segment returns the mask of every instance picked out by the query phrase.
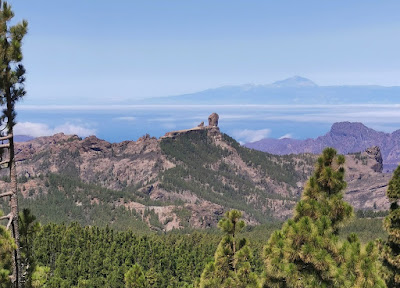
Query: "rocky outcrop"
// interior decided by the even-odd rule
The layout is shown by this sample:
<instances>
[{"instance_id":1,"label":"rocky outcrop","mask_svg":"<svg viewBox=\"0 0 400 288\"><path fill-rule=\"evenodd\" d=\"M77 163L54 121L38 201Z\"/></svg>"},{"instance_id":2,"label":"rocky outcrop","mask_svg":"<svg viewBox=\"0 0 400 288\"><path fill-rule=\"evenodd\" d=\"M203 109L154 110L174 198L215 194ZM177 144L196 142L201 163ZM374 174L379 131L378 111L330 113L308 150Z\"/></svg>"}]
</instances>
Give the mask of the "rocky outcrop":
<instances>
[{"instance_id":1,"label":"rocky outcrop","mask_svg":"<svg viewBox=\"0 0 400 288\"><path fill-rule=\"evenodd\" d=\"M209 125L207 126L212 127L218 127L219 115L216 113L212 113L208 118Z\"/></svg>"},{"instance_id":2,"label":"rocky outcrop","mask_svg":"<svg viewBox=\"0 0 400 288\"><path fill-rule=\"evenodd\" d=\"M389 201L387 200L386 193L388 183L392 175L387 173L382 173L382 156L379 147L375 146L366 149L364 152L346 155L346 172L347 190L345 194L345 200L351 203L356 210L364 209L379 210L385 210L389 209Z\"/></svg>"},{"instance_id":3,"label":"rocky outcrop","mask_svg":"<svg viewBox=\"0 0 400 288\"><path fill-rule=\"evenodd\" d=\"M175 138L179 136L180 135L194 131L202 130L207 129L209 130L209 135L215 135L219 133L218 123L219 117L220 116L216 113L212 113L208 118L209 124L208 126L204 126L204 121L202 121L199 125L195 127L190 129L186 129L168 132L163 136L159 139L171 138Z\"/></svg>"},{"instance_id":4,"label":"rocky outcrop","mask_svg":"<svg viewBox=\"0 0 400 288\"><path fill-rule=\"evenodd\" d=\"M379 147L378 146L374 146L374 147L369 148L365 151L369 158L373 159L377 162L371 168L376 172L382 173L383 169L383 160L381 152Z\"/></svg>"}]
</instances>

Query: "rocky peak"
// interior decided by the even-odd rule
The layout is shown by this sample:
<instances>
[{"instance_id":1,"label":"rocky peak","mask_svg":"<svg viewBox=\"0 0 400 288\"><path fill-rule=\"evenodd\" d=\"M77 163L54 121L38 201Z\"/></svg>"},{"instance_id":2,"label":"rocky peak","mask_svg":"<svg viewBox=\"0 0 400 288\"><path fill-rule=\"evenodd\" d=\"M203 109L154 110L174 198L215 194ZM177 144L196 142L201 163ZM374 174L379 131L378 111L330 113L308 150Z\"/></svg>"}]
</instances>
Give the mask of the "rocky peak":
<instances>
[{"instance_id":1,"label":"rocky peak","mask_svg":"<svg viewBox=\"0 0 400 288\"><path fill-rule=\"evenodd\" d=\"M209 123L209 127L218 127L219 115L216 113L212 113L208 118Z\"/></svg>"},{"instance_id":2,"label":"rocky peak","mask_svg":"<svg viewBox=\"0 0 400 288\"><path fill-rule=\"evenodd\" d=\"M375 131L358 122L337 122L332 125L330 132L332 134L342 136L358 136L363 134L375 132Z\"/></svg>"}]
</instances>

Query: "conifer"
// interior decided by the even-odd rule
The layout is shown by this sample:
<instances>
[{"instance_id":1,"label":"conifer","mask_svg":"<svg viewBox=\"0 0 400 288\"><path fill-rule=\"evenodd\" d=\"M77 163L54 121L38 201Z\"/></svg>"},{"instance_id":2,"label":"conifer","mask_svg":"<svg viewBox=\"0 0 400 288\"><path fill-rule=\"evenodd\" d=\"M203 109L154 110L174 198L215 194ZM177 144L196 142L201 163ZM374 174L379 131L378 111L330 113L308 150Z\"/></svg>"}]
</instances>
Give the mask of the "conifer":
<instances>
[{"instance_id":1,"label":"conifer","mask_svg":"<svg viewBox=\"0 0 400 288\"><path fill-rule=\"evenodd\" d=\"M264 250L265 266L266 274L264 287L384 287L384 283L379 277L380 267L377 261L376 247L372 244L368 245L365 253L361 248L361 244L355 235L343 244L339 243L338 230L352 215L352 207L343 200L343 191L347 185L344 179L344 166L345 158L337 153L333 148L326 148L318 159L314 173L305 186L302 197L295 209L294 217L286 222L280 230L273 233ZM367 277L367 282L363 282L362 277Z\"/></svg>"},{"instance_id":2,"label":"conifer","mask_svg":"<svg viewBox=\"0 0 400 288\"><path fill-rule=\"evenodd\" d=\"M11 255L13 249L15 249L15 245L10 232L4 226L0 225L0 288L10 287L10 276L12 268L12 259ZM0 210L0 216L2 216L2 212Z\"/></svg>"},{"instance_id":3,"label":"conifer","mask_svg":"<svg viewBox=\"0 0 400 288\"><path fill-rule=\"evenodd\" d=\"M218 245L213 261L207 264L200 278L200 287L204 288L235 287L239 288L252 287L260 287L259 280L256 274L251 270L250 261L252 257L252 253L245 238L238 240L237 237L237 233L243 229L245 225L244 221L240 219L242 215L240 211L236 210L233 210L226 212L225 217L219 221L218 225L221 230L226 233Z\"/></svg>"},{"instance_id":4,"label":"conifer","mask_svg":"<svg viewBox=\"0 0 400 288\"><path fill-rule=\"evenodd\" d=\"M134 264L125 274L125 287L128 288L145 288L146 286L146 281L144 273L141 266L138 264Z\"/></svg>"},{"instance_id":5,"label":"conifer","mask_svg":"<svg viewBox=\"0 0 400 288\"><path fill-rule=\"evenodd\" d=\"M388 238L383 249L383 253L384 265L388 268L389 274L386 280L388 287L400 287L400 207L398 203L400 196L400 166L398 166L394 172L387 191L387 196L390 202L390 210L389 215L385 218L384 223L384 227L388 234Z\"/></svg>"},{"instance_id":6,"label":"conifer","mask_svg":"<svg viewBox=\"0 0 400 288\"><path fill-rule=\"evenodd\" d=\"M13 136L16 120L15 103L21 99L26 93L24 88L25 76L25 69L21 62L23 57L22 52L22 41L27 31L28 22L24 20L12 26L10 24L14 15L10 5L5 1L0 1L0 102L4 107L3 114L0 118L0 124L6 128L6 135L0 135L0 140L8 140L7 144L0 145L2 149L8 149L8 159L1 161L2 165L6 164L6 166L9 170L10 174L10 190L5 193L0 194L0 197L8 197L10 200L10 213L2 218L10 220L7 225L11 230L16 246L13 256L13 270L12 281L14 286L19 288L23 285L21 265L21 255L19 245L18 207L17 186L17 178L14 155L14 140Z\"/></svg>"}]
</instances>

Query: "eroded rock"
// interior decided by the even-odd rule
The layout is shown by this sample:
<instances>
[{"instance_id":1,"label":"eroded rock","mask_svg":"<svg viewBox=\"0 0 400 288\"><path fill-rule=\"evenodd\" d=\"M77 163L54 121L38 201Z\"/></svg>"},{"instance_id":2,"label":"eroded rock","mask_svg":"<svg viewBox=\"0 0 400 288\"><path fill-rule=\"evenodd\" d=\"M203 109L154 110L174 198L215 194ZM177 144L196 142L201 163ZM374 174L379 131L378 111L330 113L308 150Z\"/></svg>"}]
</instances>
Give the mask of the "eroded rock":
<instances>
[{"instance_id":1,"label":"eroded rock","mask_svg":"<svg viewBox=\"0 0 400 288\"><path fill-rule=\"evenodd\" d=\"M376 162L370 167L376 172L382 173L383 169L383 160L381 152L380 147L376 146L368 148L365 151L369 158L371 158L375 160Z\"/></svg>"},{"instance_id":2,"label":"eroded rock","mask_svg":"<svg viewBox=\"0 0 400 288\"><path fill-rule=\"evenodd\" d=\"M218 127L219 115L217 113L212 113L208 118L210 128L211 127Z\"/></svg>"}]
</instances>

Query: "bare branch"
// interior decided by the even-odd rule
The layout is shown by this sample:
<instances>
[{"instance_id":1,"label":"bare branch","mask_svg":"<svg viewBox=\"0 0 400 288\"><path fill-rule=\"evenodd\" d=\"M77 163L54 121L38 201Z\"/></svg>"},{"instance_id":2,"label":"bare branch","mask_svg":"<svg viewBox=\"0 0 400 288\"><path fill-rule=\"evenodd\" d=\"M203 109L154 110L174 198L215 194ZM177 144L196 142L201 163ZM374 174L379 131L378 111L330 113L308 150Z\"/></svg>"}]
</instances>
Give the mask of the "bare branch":
<instances>
[{"instance_id":1,"label":"bare branch","mask_svg":"<svg viewBox=\"0 0 400 288\"><path fill-rule=\"evenodd\" d=\"M13 220L12 214L9 219L9 221L6 227L6 228L8 231L10 227Z\"/></svg>"},{"instance_id":2,"label":"bare branch","mask_svg":"<svg viewBox=\"0 0 400 288\"><path fill-rule=\"evenodd\" d=\"M0 217L0 220L8 219L12 218L12 214L10 213L4 216Z\"/></svg>"},{"instance_id":3,"label":"bare branch","mask_svg":"<svg viewBox=\"0 0 400 288\"><path fill-rule=\"evenodd\" d=\"M4 192L6 193L1 193L0 196L0 198L10 196L14 193L12 192Z\"/></svg>"},{"instance_id":4,"label":"bare branch","mask_svg":"<svg viewBox=\"0 0 400 288\"><path fill-rule=\"evenodd\" d=\"M5 143L7 144L0 144L0 149L7 148L9 148L9 143Z\"/></svg>"},{"instance_id":5,"label":"bare branch","mask_svg":"<svg viewBox=\"0 0 400 288\"><path fill-rule=\"evenodd\" d=\"M11 139L13 136L13 134L10 134L3 137L0 137L0 141Z\"/></svg>"},{"instance_id":6,"label":"bare branch","mask_svg":"<svg viewBox=\"0 0 400 288\"><path fill-rule=\"evenodd\" d=\"M0 166L4 164L9 164L10 160L4 160L6 161L1 161L0 164Z\"/></svg>"}]
</instances>

